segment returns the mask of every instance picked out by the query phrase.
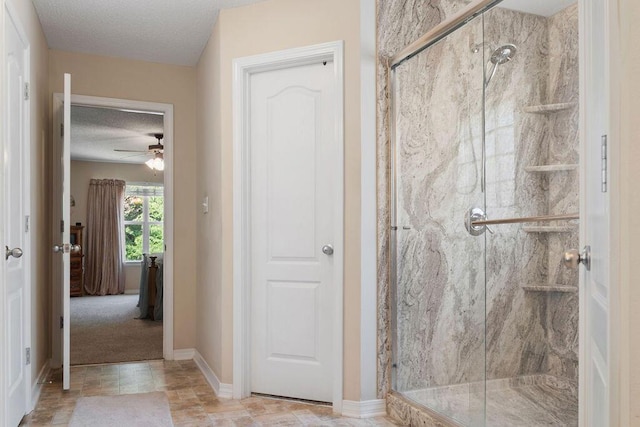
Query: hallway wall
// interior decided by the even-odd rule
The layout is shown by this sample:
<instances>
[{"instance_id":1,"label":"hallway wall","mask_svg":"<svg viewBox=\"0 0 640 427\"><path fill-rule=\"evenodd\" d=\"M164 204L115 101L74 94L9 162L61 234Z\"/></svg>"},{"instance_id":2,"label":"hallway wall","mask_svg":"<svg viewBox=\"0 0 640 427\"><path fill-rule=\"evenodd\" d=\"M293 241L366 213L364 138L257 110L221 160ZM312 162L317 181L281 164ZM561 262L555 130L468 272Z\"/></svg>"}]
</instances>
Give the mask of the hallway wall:
<instances>
[{"instance_id":1,"label":"hallway wall","mask_svg":"<svg viewBox=\"0 0 640 427\"><path fill-rule=\"evenodd\" d=\"M233 179L232 162L232 63L235 58L338 40L345 40L345 194L344 347L344 399L359 400L360 396L360 119L360 54L359 1L323 0L269 0L249 6L222 10L197 68L198 126L197 139L198 181L197 198L209 197L209 214L198 213L198 244L197 248L198 282L197 293L198 315L197 348L223 383L232 383L233 330L232 307L233 296L232 287L233 219L232 202Z\"/></svg>"},{"instance_id":2,"label":"hallway wall","mask_svg":"<svg viewBox=\"0 0 640 427\"><path fill-rule=\"evenodd\" d=\"M63 73L72 73L72 94L126 99L173 104L174 108L174 254L174 349L194 348L195 344L195 305L196 259L194 255L194 243L196 238L195 219L195 192L196 184L195 167L195 128L196 124L195 85L195 68L51 50L49 54L49 104L54 93L63 91Z\"/></svg>"}]
</instances>

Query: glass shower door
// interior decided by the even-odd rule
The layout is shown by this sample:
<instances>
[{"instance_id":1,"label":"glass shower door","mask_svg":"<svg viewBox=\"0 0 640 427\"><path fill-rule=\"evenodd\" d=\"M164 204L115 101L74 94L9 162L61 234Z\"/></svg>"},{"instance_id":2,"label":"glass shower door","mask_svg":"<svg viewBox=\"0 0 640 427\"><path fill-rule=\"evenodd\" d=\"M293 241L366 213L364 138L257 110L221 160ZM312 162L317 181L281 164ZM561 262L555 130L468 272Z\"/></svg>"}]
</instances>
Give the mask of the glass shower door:
<instances>
[{"instance_id":1,"label":"glass shower door","mask_svg":"<svg viewBox=\"0 0 640 427\"><path fill-rule=\"evenodd\" d=\"M483 174L484 118L483 114L484 74L483 24L481 16L394 68L393 83L392 192L392 260L394 340L393 387L404 396L464 425L481 427L485 421L485 236L471 236L465 229L463 215L472 207L485 208Z\"/></svg>"}]
</instances>

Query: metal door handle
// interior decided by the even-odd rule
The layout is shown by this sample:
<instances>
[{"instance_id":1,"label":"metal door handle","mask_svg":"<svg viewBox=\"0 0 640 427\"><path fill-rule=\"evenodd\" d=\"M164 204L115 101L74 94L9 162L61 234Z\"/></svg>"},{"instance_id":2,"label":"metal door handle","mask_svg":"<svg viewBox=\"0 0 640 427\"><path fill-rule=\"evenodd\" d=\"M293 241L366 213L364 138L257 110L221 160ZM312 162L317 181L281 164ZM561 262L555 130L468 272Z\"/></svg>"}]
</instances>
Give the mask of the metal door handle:
<instances>
[{"instance_id":1,"label":"metal door handle","mask_svg":"<svg viewBox=\"0 0 640 427\"><path fill-rule=\"evenodd\" d=\"M590 268L590 246L586 245L581 253L575 249L571 249L565 252L562 259L564 264L567 268L576 269L581 262L589 272Z\"/></svg>"},{"instance_id":2,"label":"metal door handle","mask_svg":"<svg viewBox=\"0 0 640 427\"><path fill-rule=\"evenodd\" d=\"M15 258L20 258L23 254L23 252L21 248L15 248L11 249L10 250L8 246L5 246L6 250L5 255L5 260L7 260L11 256Z\"/></svg>"},{"instance_id":3,"label":"metal door handle","mask_svg":"<svg viewBox=\"0 0 640 427\"><path fill-rule=\"evenodd\" d=\"M324 245L322 248L322 252L326 255L332 255L334 252L334 248L331 246L333 245L327 244L329 245Z\"/></svg>"},{"instance_id":4,"label":"metal door handle","mask_svg":"<svg viewBox=\"0 0 640 427\"><path fill-rule=\"evenodd\" d=\"M81 246L79 245L62 244L60 245L54 245L52 250L56 253L77 253L81 251Z\"/></svg>"}]
</instances>

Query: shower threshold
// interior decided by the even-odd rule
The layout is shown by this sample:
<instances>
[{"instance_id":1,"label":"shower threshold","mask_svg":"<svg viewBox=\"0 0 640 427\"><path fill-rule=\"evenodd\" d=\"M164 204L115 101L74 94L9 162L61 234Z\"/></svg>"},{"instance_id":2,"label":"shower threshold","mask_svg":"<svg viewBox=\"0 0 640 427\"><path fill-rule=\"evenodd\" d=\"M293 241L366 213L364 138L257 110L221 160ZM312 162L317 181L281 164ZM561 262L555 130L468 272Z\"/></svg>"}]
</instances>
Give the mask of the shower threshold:
<instances>
[{"instance_id":1,"label":"shower threshold","mask_svg":"<svg viewBox=\"0 0 640 427\"><path fill-rule=\"evenodd\" d=\"M578 414L577 383L568 380L548 375L532 375L506 379L490 380L486 381L486 424L483 423L484 401L484 383L480 382L407 391L401 394L417 403L454 420L464 426L477 426L481 425L501 427L528 426L578 426Z\"/></svg>"}]
</instances>

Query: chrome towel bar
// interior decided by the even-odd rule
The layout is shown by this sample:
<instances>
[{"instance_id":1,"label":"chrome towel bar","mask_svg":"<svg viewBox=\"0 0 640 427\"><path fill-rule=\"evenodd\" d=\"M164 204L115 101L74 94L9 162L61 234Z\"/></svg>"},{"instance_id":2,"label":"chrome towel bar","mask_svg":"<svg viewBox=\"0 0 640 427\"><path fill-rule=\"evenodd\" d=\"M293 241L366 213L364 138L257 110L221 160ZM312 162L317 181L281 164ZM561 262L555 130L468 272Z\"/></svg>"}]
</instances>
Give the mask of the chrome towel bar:
<instances>
[{"instance_id":1,"label":"chrome towel bar","mask_svg":"<svg viewBox=\"0 0 640 427\"><path fill-rule=\"evenodd\" d=\"M536 222L545 222L561 220L575 220L579 219L579 213L571 213L569 214L552 215L542 216L538 216L514 218L495 219L489 220L490 219L485 219L471 220L471 226L495 225L502 224L525 223Z\"/></svg>"}]
</instances>

